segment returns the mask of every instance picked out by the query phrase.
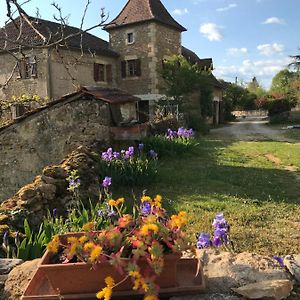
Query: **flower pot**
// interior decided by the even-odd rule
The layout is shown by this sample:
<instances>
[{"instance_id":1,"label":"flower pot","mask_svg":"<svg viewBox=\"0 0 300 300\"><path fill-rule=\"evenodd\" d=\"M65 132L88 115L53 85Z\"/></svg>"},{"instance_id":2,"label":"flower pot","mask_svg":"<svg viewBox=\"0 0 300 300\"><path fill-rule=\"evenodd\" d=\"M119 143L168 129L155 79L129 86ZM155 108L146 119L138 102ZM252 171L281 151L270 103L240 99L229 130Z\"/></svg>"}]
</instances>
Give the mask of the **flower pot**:
<instances>
[{"instance_id":1,"label":"flower pot","mask_svg":"<svg viewBox=\"0 0 300 300\"><path fill-rule=\"evenodd\" d=\"M106 276L112 276L116 283L124 279L126 275L117 273L119 272L108 262L93 264L83 263L51 264L52 253L47 251L43 257L39 269L48 280L53 288L60 295L68 294L91 293L95 293L97 292L106 286L104 281ZM174 254L168 254L164 256L164 265L162 273L157 278L156 283L162 288L171 288L177 286L177 264L180 258L180 255ZM113 291L126 291L132 289L132 281L128 278L121 284L115 287ZM80 237L83 233L78 233L76 234L69 234L60 236L61 243L66 243L67 237L72 236ZM145 259L141 259L138 263L141 269L144 270L149 267Z\"/></svg>"}]
</instances>

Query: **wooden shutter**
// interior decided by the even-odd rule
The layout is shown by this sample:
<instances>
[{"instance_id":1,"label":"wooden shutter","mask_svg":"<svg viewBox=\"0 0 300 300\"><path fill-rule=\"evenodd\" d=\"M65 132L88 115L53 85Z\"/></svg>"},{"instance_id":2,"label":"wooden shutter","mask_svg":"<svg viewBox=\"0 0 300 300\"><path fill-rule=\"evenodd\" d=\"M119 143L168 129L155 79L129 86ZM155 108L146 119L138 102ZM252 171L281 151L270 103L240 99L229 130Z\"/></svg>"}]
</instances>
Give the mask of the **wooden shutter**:
<instances>
[{"instance_id":1,"label":"wooden shutter","mask_svg":"<svg viewBox=\"0 0 300 300\"><path fill-rule=\"evenodd\" d=\"M110 64L108 65L106 65L106 78L108 83L112 83L112 65Z\"/></svg>"},{"instance_id":2,"label":"wooden shutter","mask_svg":"<svg viewBox=\"0 0 300 300\"><path fill-rule=\"evenodd\" d=\"M136 76L141 76L141 61L142 60L138 59L136 61Z\"/></svg>"},{"instance_id":3,"label":"wooden shutter","mask_svg":"<svg viewBox=\"0 0 300 300\"><path fill-rule=\"evenodd\" d=\"M99 81L99 64L95 63L94 64L94 80L95 82Z\"/></svg>"},{"instance_id":4,"label":"wooden shutter","mask_svg":"<svg viewBox=\"0 0 300 300\"><path fill-rule=\"evenodd\" d=\"M125 78L126 76L126 71L127 65L126 61L122 61L121 64L121 74L122 78Z\"/></svg>"}]
</instances>

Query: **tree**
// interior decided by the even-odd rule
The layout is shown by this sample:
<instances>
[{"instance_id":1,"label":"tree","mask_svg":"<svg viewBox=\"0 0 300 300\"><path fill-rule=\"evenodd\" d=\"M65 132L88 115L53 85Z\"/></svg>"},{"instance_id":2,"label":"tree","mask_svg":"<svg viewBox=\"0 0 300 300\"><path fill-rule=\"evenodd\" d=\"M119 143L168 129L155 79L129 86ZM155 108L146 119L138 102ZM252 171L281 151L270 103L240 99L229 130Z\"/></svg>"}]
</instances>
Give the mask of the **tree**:
<instances>
[{"instance_id":1,"label":"tree","mask_svg":"<svg viewBox=\"0 0 300 300\"><path fill-rule=\"evenodd\" d=\"M199 115L204 118L212 115L212 93L213 91L210 82L212 74L210 70L204 70L197 64L192 65L181 55L175 55L163 62L163 67L161 74L165 81L166 91L166 95L174 101L179 104L181 108L189 119L195 118L199 119ZM199 100L195 102L191 101L191 94L194 94L198 92L200 94L195 96Z\"/></svg>"},{"instance_id":2,"label":"tree","mask_svg":"<svg viewBox=\"0 0 300 300\"><path fill-rule=\"evenodd\" d=\"M270 91L274 93L278 93L293 102L298 101L300 100L300 71L298 71L294 72L287 69L284 69L279 72L273 77Z\"/></svg>"},{"instance_id":3,"label":"tree","mask_svg":"<svg viewBox=\"0 0 300 300\"><path fill-rule=\"evenodd\" d=\"M236 84L230 83L227 87L224 93L223 97L224 101L228 103L228 106L232 106L232 110L251 110L256 108L255 103L257 96L254 94L249 92L248 89L243 87Z\"/></svg>"},{"instance_id":4,"label":"tree","mask_svg":"<svg viewBox=\"0 0 300 300\"><path fill-rule=\"evenodd\" d=\"M61 49L69 49L69 43L72 39L80 37L81 41L81 50L83 54L83 47L82 42L84 33L86 33L98 27L102 27L107 19L107 18L103 8L100 15L101 17L100 22L84 30L84 25L87 12L91 2L90 0L86 0L85 8L83 10L79 28L75 31L69 32L65 29L68 22L68 16L64 16L63 12L60 6L54 2L51 4L57 13L53 15L54 21L59 24L54 28L47 28L46 34L39 26L39 12L37 9L36 17L31 17L26 11L24 6L32 0L27 0L21 3L19 0L5 0L6 6L6 11L7 19L3 28L0 28L0 51L9 54L16 62L5 82L0 82L0 88L4 89L12 79L14 72L26 57L26 53L36 50L48 48L55 49L67 73L71 78L73 82L77 81L73 74L71 74L62 54ZM24 32L25 27L30 28L35 33L35 37L27 36ZM9 35L7 31L8 27L11 30Z\"/></svg>"},{"instance_id":5,"label":"tree","mask_svg":"<svg viewBox=\"0 0 300 300\"><path fill-rule=\"evenodd\" d=\"M293 62L288 66L293 67L295 68L295 69L299 71L300 69L300 54L296 55L290 56L293 60ZM299 50L300 52L300 47Z\"/></svg>"},{"instance_id":6,"label":"tree","mask_svg":"<svg viewBox=\"0 0 300 300\"><path fill-rule=\"evenodd\" d=\"M266 93L266 91L265 91L257 80L256 77L253 77L252 81L249 83L248 84L247 88L250 93L254 94L258 97L261 97L265 95Z\"/></svg>"}]
</instances>

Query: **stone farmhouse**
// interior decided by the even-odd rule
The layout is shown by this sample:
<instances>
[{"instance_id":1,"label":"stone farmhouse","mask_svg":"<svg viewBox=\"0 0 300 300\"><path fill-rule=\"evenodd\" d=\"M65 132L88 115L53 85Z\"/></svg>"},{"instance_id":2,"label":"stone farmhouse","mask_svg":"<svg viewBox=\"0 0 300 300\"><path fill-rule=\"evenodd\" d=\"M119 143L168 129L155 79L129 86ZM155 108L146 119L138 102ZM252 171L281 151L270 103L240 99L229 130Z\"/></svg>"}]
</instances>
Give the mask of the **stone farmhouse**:
<instances>
[{"instance_id":1,"label":"stone farmhouse","mask_svg":"<svg viewBox=\"0 0 300 300\"><path fill-rule=\"evenodd\" d=\"M160 0L129 0L117 17L103 27L109 34L109 43L89 33L84 33L80 36L75 36L59 47L44 47L42 38L29 26L24 23L21 39L27 45L41 46L27 49L17 65L15 59L5 51L0 52L0 83L5 82L14 70L7 88L0 90L0 99L6 99L24 94L32 95L37 94L42 97L47 97L52 100L58 99L64 95L75 91L81 86L95 86L107 88L118 88L140 98L138 104L139 118L141 122L147 121L149 116L153 115L155 102L164 96L164 83L159 71L163 66L163 60L174 54L182 54L192 63L196 63L206 69L214 67L211 58L201 59L192 51L182 46L181 41L181 33L187 30L171 16ZM61 25L54 22L33 18L34 23L39 32L51 42L56 38L55 33L61 30ZM222 86L212 74L211 84L214 88L214 123L219 123L221 118L220 113L222 106ZM18 54L18 46L13 42L19 33L12 22L6 25L5 30L10 38L5 48ZM65 25L63 29L65 36L78 32L78 28ZM0 48L4 48L1 44L1 34L5 34L0 32Z\"/></svg>"}]
</instances>

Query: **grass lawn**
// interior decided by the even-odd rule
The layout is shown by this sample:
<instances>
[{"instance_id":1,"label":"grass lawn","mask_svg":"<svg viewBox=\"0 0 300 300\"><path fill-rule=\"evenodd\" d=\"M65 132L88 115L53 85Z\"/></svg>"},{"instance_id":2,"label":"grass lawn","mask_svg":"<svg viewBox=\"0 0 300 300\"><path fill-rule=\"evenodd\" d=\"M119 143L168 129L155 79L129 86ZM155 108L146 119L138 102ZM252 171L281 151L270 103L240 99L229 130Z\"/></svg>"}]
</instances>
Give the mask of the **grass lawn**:
<instances>
[{"instance_id":1,"label":"grass lawn","mask_svg":"<svg viewBox=\"0 0 300 300\"><path fill-rule=\"evenodd\" d=\"M211 231L211 223L216 213L223 211L231 226L231 233L235 246L236 251L249 251L271 255L293 253L300 253L300 178L299 173L290 171L285 168L290 168L294 171L300 168L300 144L293 144L263 141L259 142L227 142L219 140L213 140L207 139L199 139L199 146L195 149L195 153L172 159L161 160L159 169L160 173L157 182L148 188L148 195L162 194L170 210L186 210L189 214L188 234L192 237L200 231Z\"/></svg>"}]
</instances>

